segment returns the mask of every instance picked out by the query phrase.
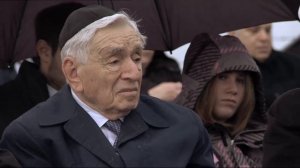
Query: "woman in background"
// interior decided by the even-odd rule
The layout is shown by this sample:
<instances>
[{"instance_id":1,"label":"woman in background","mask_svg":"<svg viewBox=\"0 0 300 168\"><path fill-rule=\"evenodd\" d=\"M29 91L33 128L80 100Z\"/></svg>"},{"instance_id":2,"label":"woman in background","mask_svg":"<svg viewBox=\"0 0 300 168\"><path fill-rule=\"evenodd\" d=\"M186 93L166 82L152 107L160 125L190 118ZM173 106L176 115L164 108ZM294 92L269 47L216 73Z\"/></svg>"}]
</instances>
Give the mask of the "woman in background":
<instances>
[{"instance_id":1,"label":"woman in background","mask_svg":"<svg viewBox=\"0 0 300 168\"><path fill-rule=\"evenodd\" d=\"M187 107L192 109L199 114L207 129L213 145L214 153L214 160L216 167L260 167L262 160L262 143L265 130L264 122L266 122L264 110L263 96L261 86L261 78L259 70L256 64L240 41L236 38L231 36L215 36L207 34L200 34L193 39L185 57L182 82L183 82L183 88L181 94L177 97L176 102Z\"/></svg>"}]
</instances>

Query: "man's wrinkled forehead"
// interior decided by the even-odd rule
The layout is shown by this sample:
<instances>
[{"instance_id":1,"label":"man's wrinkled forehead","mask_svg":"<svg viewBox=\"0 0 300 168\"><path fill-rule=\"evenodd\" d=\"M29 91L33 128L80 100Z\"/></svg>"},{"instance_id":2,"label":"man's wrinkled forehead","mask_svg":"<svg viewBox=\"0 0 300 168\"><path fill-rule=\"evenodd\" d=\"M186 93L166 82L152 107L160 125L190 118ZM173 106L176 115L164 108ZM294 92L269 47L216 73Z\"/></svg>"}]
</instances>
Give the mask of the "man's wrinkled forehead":
<instances>
[{"instance_id":1,"label":"man's wrinkled forehead","mask_svg":"<svg viewBox=\"0 0 300 168\"><path fill-rule=\"evenodd\" d=\"M95 35L91 41L90 46L99 53L110 53L110 55L119 54L127 49L128 50L132 52L140 52L143 50L144 46L144 42L140 34L132 29L129 25L125 27L121 27L114 29L109 28L109 27L102 29L97 30L96 34Z\"/></svg>"}]
</instances>

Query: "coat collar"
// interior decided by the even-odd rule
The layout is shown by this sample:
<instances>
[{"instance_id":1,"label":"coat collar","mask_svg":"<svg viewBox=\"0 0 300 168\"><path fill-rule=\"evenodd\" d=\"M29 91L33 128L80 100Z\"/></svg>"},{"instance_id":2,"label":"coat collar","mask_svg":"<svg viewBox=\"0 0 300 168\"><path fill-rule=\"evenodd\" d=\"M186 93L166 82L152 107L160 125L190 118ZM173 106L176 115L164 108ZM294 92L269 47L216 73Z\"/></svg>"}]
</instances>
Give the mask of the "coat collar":
<instances>
[{"instance_id":1,"label":"coat collar","mask_svg":"<svg viewBox=\"0 0 300 168\"><path fill-rule=\"evenodd\" d=\"M107 164L113 167L123 167L125 166L122 160L118 154L117 155L116 151L109 142L101 130L90 116L81 108L77 108L76 110L76 114L73 118L69 119L63 127L67 133L71 137L81 145L85 147L85 148Z\"/></svg>"},{"instance_id":2,"label":"coat collar","mask_svg":"<svg viewBox=\"0 0 300 168\"><path fill-rule=\"evenodd\" d=\"M81 108L75 101L72 96L71 93L70 87L66 84L61 90L51 97L44 103L38 106L37 108L45 108L44 112L40 113L38 113L39 124L42 126L49 126L59 124L67 121L73 117L74 117L76 110L77 109Z\"/></svg>"},{"instance_id":3,"label":"coat collar","mask_svg":"<svg viewBox=\"0 0 300 168\"><path fill-rule=\"evenodd\" d=\"M124 123L122 125L120 137L118 146L138 136L149 129L149 127L164 128L169 127L169 123L165 119L158 115L160 111L154 111L152 107L151 109L149 105L150 104L144 103L151 100L148 98L141 97L141 100L137 108L131 111L129 115L125 117Z\"/></svg>"},{"instance_id":4,"label":"coat collar","mask_svg":"<svg viewBox=\"0 0 300 168\"><path fill-rule=\"evenodd\" d=\"M38 113L39 121L40 126L49 126L59 124L68 121L78 113L78 111L82 111L86 113L76 102L72 96L70 87L66 84L58 93L48 99L44 104L44 108L48 110L42 113ZM153 107L156 103L153 101L161 102L155 99L148 96L142 96L136 109L132 110L132 111L129 115L125 117L125 119L133 122L142 121L154 127L162 128L169 127L169 123L164 117L160 115L160 109ZM63 108L63 113L62 111Z\"/></svg>"},{"instance_id":5,"label":"coat collar","mask_svg":"<svg viewBox=\"0 0 300 168\"><path fill-rule=\"evenodd\" d=\"M47 100L41 108L46 108L45 112L38 114L40 126L53 126L59 124L64 124L63 127L67 133L76 141L109 165L113 167L124 167L122 160L116 153L115 149L113 148L104 135L101 130L90 116L76 103L71 94L70 86L65 86L55 95ZM153 102L152 98L142 98L137 108L132 111L129 115L125 117L124 121L121 128L121 132L118 143L118 147L127 142L135 138L145 132L151 127L164 128L170 126L166 119L159 115L159 110L155 111L151 104Z\"/></svg>"},{"instance_id":6,"label":"coat collar","mask_svg":"<svg viewBox=\"0 0 300 168\"><path fill-rule=\"evenodd\" d=\"M148 124L154 127L161 128L165 128L170 126L170 124L166 118L161 115L161 111L167 110L165 109L161 109L163 106L163 108L166 107L161 101L155 98L152 98L148 96L143 95L140 99L139 104L136 109L131 112L134 112L139 113L143 120Z\"/></svg>"}]
</instances>

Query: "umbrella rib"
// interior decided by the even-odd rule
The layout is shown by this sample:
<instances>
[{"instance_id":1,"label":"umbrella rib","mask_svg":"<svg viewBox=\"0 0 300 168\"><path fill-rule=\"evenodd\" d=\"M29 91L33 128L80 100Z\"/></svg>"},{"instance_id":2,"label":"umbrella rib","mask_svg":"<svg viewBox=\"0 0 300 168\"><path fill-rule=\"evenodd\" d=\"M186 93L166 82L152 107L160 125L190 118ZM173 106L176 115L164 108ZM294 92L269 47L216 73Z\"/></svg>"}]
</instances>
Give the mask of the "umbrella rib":
<instances>
[{"instance_id":1,"label":"umbrella rib","mask_svg":"<svg viewBox=\"0 0 300 168\"><path fill-rule=\"evenodd\" d=\"M290 8L289 9L293 14L294 16L295 14L295 20L299 19L296 17L298 13L299 3L297 0L291 0L288 2L284 0L281 0L283 4L284 3L286 6L286 7Z\"/></svg>"},{"instance_id":2,"label":"umbrella rib","mask_svg":"<svg viewBox=\"0 0 300 168\"><path fill-rule=\"evenodd\" d=\"M162 22L163 31L165 32L163 32L165 36L164 35L165 44L166 44L169 51L172 52L172 40L171 42L172 38L172 34L171 36L170 31L167 31L169 27L165 27L168 25L163 24L162 20L163 22L163 20L162 16L160 12L161 8L158 3L157 0L154 0L155 5L158 10L157 11L161 24ZM169 21L168 19L167 17L167 21Z\"/></svg>"},{"instance_id":3,"label":"umbrella rib","mask_svg":"<svg viewBox=\"0 0 300 168\"><path fill-rule=\"evenodd\" d=\"M12 65L14 60L15 60L16 55L15 50L17 43L20 32L21 23L22 23L25 12L26 6L27 8L28 0L25 0L25 2L23 6L23 8L21 14L21 19L19 21L17 28L17 32L15 40L13 44L14 44L13 47L13 52L12 50L13 54L12 52L13 57L9 60L9 64Z\"/></svg>"}]
</instances>

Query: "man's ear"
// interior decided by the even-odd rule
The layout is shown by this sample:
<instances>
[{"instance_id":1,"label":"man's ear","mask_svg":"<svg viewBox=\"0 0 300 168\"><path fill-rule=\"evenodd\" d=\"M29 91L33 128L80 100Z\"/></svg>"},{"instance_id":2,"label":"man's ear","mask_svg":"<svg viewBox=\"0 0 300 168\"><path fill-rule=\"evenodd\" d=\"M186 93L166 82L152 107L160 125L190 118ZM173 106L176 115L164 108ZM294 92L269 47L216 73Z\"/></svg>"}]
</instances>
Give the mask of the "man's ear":
<instances>
[{"instance_id":1,"label":"man's ear","mask_svg":"<svg viewBox=\"0 0 300 168\"><path fill-rule=\"evenodd\" d=\"M79 75L78 74L78 65L74 59L74 58L69 57L65 57L62 63L62 69L65 76L66 80L72 89L77 92L82 92L83 90L82 82Z\"/></svg>"},{"instance_id":2,"label":"man's ear","mask_svg":"<svg viewBox=\"0 0 300 168\"><path fill-rule=\"evenodd\" d=\"M42 72L46 77L48 72L48 71L51 65L53 57L52 50L52 49L45 40L38 40L36 44L36 51L40 59L40 68Z\"/></svg>"},{"instance_id":3,"label":"man's ear","mask_svg":"<svg viewBox=\"0 0 300 168\"><path fill-rule=\"evenodd\" d=\"M52 49L45 40L38 40L36 44L36 49L37 53L40 58L40 61L45 63L48 64L52 61L52 57L53 53L52 54Z\"/></svg>"}]
</instances>

